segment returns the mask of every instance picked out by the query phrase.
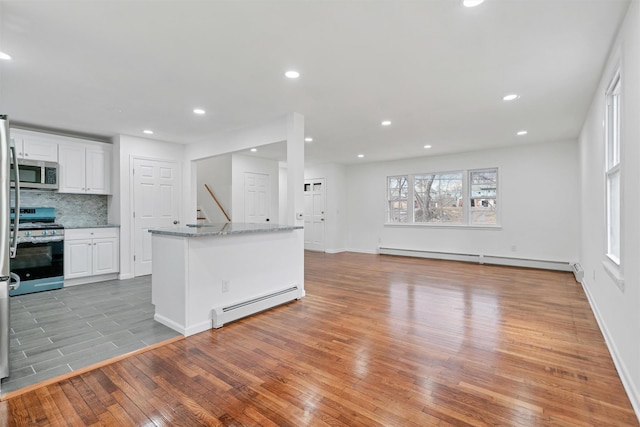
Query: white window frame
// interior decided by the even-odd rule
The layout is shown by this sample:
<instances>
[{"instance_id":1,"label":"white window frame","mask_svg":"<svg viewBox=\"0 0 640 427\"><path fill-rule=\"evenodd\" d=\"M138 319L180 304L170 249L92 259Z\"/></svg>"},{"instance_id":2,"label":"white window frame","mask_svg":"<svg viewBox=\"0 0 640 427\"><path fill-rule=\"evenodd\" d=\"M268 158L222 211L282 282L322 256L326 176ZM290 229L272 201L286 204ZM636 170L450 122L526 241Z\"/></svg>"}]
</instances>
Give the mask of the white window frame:
<instances>
[{"instance_id":1,"label":"white window frame","mask_svg":"<svg viewBox=\"0 0 640 427\"><path fill-rule=\"evenodd\" d=\"M468 222L470 226L480 227L493 226L498 226L500 223L500 216L501 208L499 197L500 193L499 188L500 178L499 173L499 169L496 167L492 168L473 169L468 171L467 176L468 177L467 184L467 203L462 204L468 209ZM472 220L471 203L471 199L475 197L471 194L472 190L471 177L472 173L483 172L486 171L495 171L496 177L496 193L494 198L496 209L496 224L487 224L473 223ZM490 199L492 197L485 197Z\"/></svg>"},{"instance_id":2,"label":"white window frame","mask_svg":"<svg viewBox=\"0 0 640 427\"><path fill-rule=\"evenodd\" d=\"M611 80L606 92L605 121L605 178L606 208L606 234L607 238L606 257L619 269L621 265L621 248L622 226L621 222L622 182L621 158L620 153L621 146L620 95L621 81L620 70L618 69ZM616 179L618 183L617 194L611 194L611 185ZM617 197L617 207L611 206L615 202ZM617 240L613 235L617 233ZM617 212L611 211L617 208Z\"/></svg>"},{"instance_id":3,"label":"white window frame","mask_svg":"<svg viewBox=\"0 0 640 427\"><path fill-rule=\"evenodd\" d=\"M429 172L406 174L395 174L387 176L385 181L386 185L385 212L385 226L412 227L470 228L501 229L501 210L502 210L500 198L500 173L498 167L486 167L475 169L463 169L447 171ZM413 208L415 183L414 177L428 175L448 175L451 174L462 174L462 188L461 192L463 200L462 207L462 221L454 223L438 222L416 222L414 217L415 213ZM470 177L472 172L489 171L496 171L496 219L496 224L472 224L470 205L471 200L470 187ZM390 196L389 185L390 179L396 179L400 177L405 177L408 183L407 206L407 222L392 222L390 212Z\"/></svg>"}]
</instances>

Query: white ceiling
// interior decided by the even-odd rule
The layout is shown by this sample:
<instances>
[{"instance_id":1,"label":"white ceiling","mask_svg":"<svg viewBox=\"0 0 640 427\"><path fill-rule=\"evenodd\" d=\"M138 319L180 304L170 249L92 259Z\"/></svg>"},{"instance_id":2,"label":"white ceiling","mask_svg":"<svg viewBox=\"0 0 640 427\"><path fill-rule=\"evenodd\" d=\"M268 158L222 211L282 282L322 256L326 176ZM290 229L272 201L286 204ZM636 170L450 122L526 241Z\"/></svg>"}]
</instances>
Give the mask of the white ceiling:
<instances>
[{"instance_id":1,"label":"white ceiling","mask_svg":"<svg viewBox=\"0 0 640 427\"><path fill-rule=\"evenodd\" d=\"M0 63L0 113L8 114L13 123L105 137L121 134L144 136L142 129L154 129L154 139L184 143L204 142L217 133L267 121L292 111L304 114L306 133L315 141L306 145L306 161L352 163L456 152L577 137L617 29L629 4L628 0L489 0L473 9L463 8L459 0L371 0L97 1L20 1L0 1L0 49L14 58ZM302 74L298 80L285 79L283 73L294 68ZM507 104L502 96L515 91L522 98ZM208 111L200 117L191 112L197 106ZM387 128L379 124L384 118L394 122ZM527 136L515 136L522 129L528 130Z\"/></svg>"}]
</instances>

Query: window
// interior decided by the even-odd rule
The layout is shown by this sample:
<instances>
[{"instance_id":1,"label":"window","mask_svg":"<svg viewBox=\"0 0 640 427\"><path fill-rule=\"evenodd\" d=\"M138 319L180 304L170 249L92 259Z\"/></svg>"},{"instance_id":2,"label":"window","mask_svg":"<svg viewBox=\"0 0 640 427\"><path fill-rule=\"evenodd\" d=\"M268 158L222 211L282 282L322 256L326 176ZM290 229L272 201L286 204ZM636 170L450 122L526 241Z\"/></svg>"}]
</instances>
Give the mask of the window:
<instances>
[{"instance_id":1,"label":"window","mask_svg":"<svg viewBox=\"0 0 640 427\"><path fill-rule=\"evenodd\" d=\"M463 222L461 200L463 184L463 175L461 171L456 173L419 175L413 176L414 186L414 196L413 211L415 223L448 223L459 224Z\"/></svg>"},{"instance_id":2,"label":"window","mask_svg":"<svg viewBox=\"0 0 640 427\"><path fill-rule=\"evenodd\" d=\"M620 75L617 71L607 91L606 98L606 135L605 140L606 150L606 165L605 169L606 181L607 230L607 255L616 265L620 265L621 254L620 247L621 226L620 221L621 181L620 148L620 131L621 127L620 120Z\"/></svg>"},{"instance_id":3,"label":"window","mask_svg":"<svg viewBox=\"0 0 640 427\"><path fill-rule=\"evenodd\" d=\"M397 176L395 177L388 177L388 221L394 223L408 223L408 181L407 176Z\"/></svg>"},{"instance_id":4,"label":"window","mask_svg":"<svg viewBox=\"0 0 640 427\"><path fill-rule=\"evenodd\" d=\"M493 226L498 224L497 206L498 182L498 172L497 168L476 170L447 172L443 173L423 173L411 175L392 176L387 178L387 222L393 224L412 224Z\"/></svg>"},{"instance_id":5,"label":"window","mask_svg":"<svg viewBox=\"0 0 640 427\"><path fill-rule=\"evenodd\" d=\"M477 225L493 225L497 224L496 207L497 209L497 169L482 170L470 171L469 185L470 195L470 224Z\"/></svg>"}]
</instances>

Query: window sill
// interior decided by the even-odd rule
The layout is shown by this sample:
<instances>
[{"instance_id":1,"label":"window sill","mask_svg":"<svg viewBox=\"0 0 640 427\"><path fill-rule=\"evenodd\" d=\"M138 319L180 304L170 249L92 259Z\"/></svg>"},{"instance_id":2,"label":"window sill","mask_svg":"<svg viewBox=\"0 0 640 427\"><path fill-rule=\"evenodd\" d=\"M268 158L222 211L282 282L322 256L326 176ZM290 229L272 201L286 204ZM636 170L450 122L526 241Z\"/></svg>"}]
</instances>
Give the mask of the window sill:
<instances>
[{"instance_id":1,"label":"window sill","mask_svg":"<svg viewBox=\"0 0 640 427\"><path fill-rule=\"evenodd\" d=\"M608 257L607 260L603 261L602 264L605 271L610 277L619 289L623 292L625 291L625 286L624 279L620 271L620 267L612 262Z\"/></svg>"},{"instance_id":2,"label":"window sill","mask_svg":"<svg viewBox=\"0 0 640 427\"><path fill-rule=\"evenodd\" d=\"M384 227L388 227L409 228L427 228L450 229L463 229L484 230L488 230L495 231L502 230L502 226L498 225L477 225L455 224L444 224L438 223L434 224L398 223L383 223Z\"/></svg>"}]
</instances>

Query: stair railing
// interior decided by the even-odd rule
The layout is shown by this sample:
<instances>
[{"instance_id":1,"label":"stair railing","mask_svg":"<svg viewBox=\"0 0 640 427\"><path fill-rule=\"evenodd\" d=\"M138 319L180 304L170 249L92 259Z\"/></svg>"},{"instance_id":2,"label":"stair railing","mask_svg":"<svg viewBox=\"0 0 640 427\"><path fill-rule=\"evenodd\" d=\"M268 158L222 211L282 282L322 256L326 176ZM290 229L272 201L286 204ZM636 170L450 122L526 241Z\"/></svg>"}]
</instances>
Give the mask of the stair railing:
<instances>
[{"instance_id":1,"label":"stair railing","mask_svg":"<svg viewBox=\"0 0 640 427\"><path fill-rule=\"evenodd\" d=\"M209 186L205 183L204 185L207 190L216 203L217 205L225 216L228 222L231 222L231 219L227 213L218 200L213 192Z\"/></svg>"}]
</instances>

